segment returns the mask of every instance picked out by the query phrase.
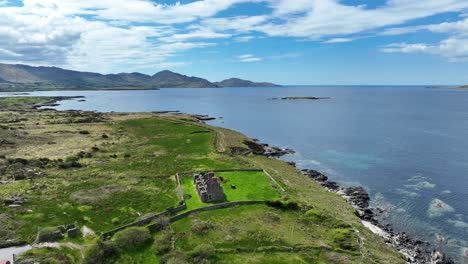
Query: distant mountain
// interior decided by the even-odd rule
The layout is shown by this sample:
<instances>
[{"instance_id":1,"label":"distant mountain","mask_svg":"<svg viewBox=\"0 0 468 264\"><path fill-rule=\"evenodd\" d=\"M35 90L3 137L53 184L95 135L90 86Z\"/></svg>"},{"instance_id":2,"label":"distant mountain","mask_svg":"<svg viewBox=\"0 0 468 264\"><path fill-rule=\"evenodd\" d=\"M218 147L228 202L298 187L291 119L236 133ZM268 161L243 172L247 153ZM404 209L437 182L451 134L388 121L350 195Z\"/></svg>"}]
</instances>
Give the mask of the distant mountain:
<instances>
[{"instance_id":1,"label":"distant mountain","mask_svg":"<svg viewBox=\"0 0 468 264\"><path fill-rule=\"evenodd\" d=\"M117 89L146 89L169 88L194 88L229 87L244 86L248 87L271 86L275 86L274 84L264 83L256 83L249 81L234 78L217 83L212 83L205 79L196 77L191 77L166 70L159 72L152 76L139 73L102 74L89 72L82 72L62 69L55 67L36 67L25 65L0 64L0 91L22 91L45 90L94 90Z\"/></svg>"},{"instance_id":2,"label":"distant mountain","mask_svg":"<svg viewBox=\"0 0 468 264\"><path fill-rule=\"evenodd\" d=\"M214 84L204 79L196 77L189 77L185 75L179 74L166 70L155 74L152 77L153 82L158 83L162 87L201 87L219 87Z\"/></svg>"},{"instance_id":3,"label":"distant mountain","mask_svg":"<svg viewBox=\"0 0 468 264\"><path fill-rule=\"evenodd\" d=\"M237 78L231 78L214 84L218 85L220 87L275 87L280 86L275 84L266 82L254 82Z\"/></svg>"}]
</instances>

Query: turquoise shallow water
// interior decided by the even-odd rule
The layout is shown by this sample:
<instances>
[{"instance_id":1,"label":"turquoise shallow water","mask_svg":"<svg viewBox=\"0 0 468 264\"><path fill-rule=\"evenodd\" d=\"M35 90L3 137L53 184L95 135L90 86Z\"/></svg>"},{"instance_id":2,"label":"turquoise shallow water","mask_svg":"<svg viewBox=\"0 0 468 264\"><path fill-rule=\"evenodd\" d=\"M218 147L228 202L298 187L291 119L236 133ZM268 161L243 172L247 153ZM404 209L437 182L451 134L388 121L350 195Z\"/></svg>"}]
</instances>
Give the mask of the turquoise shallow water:
<instances>
[{"instance_id":1,"label":"turquoise shallow water","mask_svg":"<svg viewBox=\"0 0 468 264\"><path fill-rule=\"evenodd\" d=\"M406 86L313 86L307 87L257 88L191 89L164 89L157 91L37 92L32 95L86 95L86 102L65 101L57 109L74 109L108 111L151 111L178 110L189 113L206 114L223 118L215 120L211 124L235 129L271 144L295 149L298 153L284 159L297 161L300 168L318 169L328 174L331 178L344 184L360 184L369 189L374 205L388 210L381 218L391 223L396 230L405 231L419 238L428 240L445 249L461 263L468 261L462 257L462 252L468 243L468 91L449 89L429 89L424 87ZM314 101L268 100L270 98L287 96L328 96L332 99ZM442 202L444 209L439 208Z\"/></svg>"}]
</instances>

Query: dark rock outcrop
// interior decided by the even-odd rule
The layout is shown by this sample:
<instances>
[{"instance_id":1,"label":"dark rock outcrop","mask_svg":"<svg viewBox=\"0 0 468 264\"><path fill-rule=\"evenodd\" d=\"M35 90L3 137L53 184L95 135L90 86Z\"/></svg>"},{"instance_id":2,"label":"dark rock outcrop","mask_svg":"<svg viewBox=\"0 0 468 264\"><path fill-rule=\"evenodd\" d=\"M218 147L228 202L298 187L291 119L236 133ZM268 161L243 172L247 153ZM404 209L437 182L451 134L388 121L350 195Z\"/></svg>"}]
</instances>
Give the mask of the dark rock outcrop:
<instances>
[{"instance_id":1,"label":"dark rock outcrop","mask_svg":"<svg viewBox=\"0 0 468 264\"><path fill-rule=\"evenodd\" d=\"M282 148L271 146L267 144L260 143L258 140L254 139L250 140L246 140L242 143L249 147L253 154L258 155L262 155L268 157L279 157L290 154L294 154L295 152L294 150L286 148Z\"/></svg>"}]
</instances>

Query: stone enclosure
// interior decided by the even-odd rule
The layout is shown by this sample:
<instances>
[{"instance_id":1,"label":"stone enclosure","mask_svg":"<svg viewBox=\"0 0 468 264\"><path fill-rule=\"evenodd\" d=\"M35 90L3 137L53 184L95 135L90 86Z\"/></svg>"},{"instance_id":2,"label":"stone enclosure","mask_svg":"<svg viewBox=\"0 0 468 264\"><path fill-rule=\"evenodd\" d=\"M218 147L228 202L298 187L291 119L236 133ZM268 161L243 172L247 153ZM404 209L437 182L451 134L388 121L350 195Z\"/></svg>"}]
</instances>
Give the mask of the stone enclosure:
<instances>
[{"instance_id":1,"label":"stone enclosure","mask_svg":"<svg viewBox=\"0 0 468 264\"><path fill-rule=\"evenodd\" d=\"M197 190L199 196L202 202L206 203L215 202L221 202L225 200L225 196L224 191L221 185L221 179L216 176L214 172L197 172L193 174L193 182Z\"/></svg>"}]
</instances>

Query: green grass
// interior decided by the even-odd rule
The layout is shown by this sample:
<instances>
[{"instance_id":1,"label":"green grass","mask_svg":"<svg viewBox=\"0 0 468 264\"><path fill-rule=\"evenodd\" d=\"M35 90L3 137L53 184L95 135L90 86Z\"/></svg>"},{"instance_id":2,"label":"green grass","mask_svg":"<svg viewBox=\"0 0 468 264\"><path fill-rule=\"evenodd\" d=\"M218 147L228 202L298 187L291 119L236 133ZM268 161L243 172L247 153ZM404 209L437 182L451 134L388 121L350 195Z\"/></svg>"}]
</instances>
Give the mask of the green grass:
<instances>
[{"instance_id":1,"label":"green grass","mask_svg":"<svg viewBox=\"0 0 468 264\"><path fill-rule=\"evenodd\" d=\"M351 263L359 258L359 253L353 248L341 248L337 242L348 245L348 239L355 239L352 235L347 234L343 238L341 231L330 230L320 223L314 223L300 220L304 213L274 209L264 205L246 205L199 213L194 217L188 217L172 224L173 236L177 238L176 249L183 252L188 252L200 244L207 243L213 245L217 249L216 260L230 262L236 258L240 261L234 263L269 263L318 263L326 259L327 254L333 254L347 261L342 263ZM200 234L191 229L195 219L208 223L213 227L206 233ZM164 234L157 234L156 237L162 236ZM296 252L291 255L291 251Z\"/></svg>"},{"instance_id":2,"label":"green grass","mask_svg":"<svg viewBox=\"0 0 468 264\"><path fill-rule=\"evenodd\" d=\"M280 196L275 183L270 180L267 175L262 172L228 172L216 173L225 180L222 185L228 201L255 200L272 200L279 199ZM231 184L236 184L236 189L231 189Z\"/></svg>"},{"instance_id":3,"label":"green grass","mask_svg":"<svg viewBox=\"0 0 468 264\"><path fill-rule=\"evenodd\" d=\"M252 200L272 200L279 199L280 196L276 186L263 172L250 172L236 171L234 172L226 172L216 173L216 175L222 177L224 181L222 185L226 198L224 202L228 202ZM189 176L183 177L181 182L186 204L188 210L203 207L211 204L209 203L203 203L200 199L193 182L193 178ZM231 184L236 184L236 189L231 189Z\"/></svg>"},{"instance_id":4,"label":"green grass","mask_svg":"<svg viewBox=\"0 0 468 264\"><path fill-rule=\"evenodd\" d=\"M175 251L181 251L188 255L200 244L212 244L217 250L216 256L211 260L215 263L359 263L360 257L356 245L357 240L353 228L357 228L364 239L365 263L403 263L401 256L362 226L352 207L337 195L326 191L294 168L279 160L250 155L235 155L230 150L243 147L244 136L234 131L215 128L190 121L188 116L174 116L164 117L152 114L103 114L100 122L89 121L91 114L45 111L27 111L21 112L11 109L0 113L0 119L11 120L11 116L22 120L7 125L8 129L0 129L0 136L16 143L15 147L1 148L0 153L10 157L38 158L47 157L54 159L76 155L80 151L90 151L95 144L100 150L93 153L93 157L78 160L85 166L81 168L61 169L51 166L39 170L48 176L28 182L11 182L1 186L0 199L18 193L28 198L28 202L18 208L0 207L0 240L14 239L32 242L35 238L38 226L49 227L71 223L87 226L97 232L104 232L134 221L144 215L160 212L179 203L174 176L178 172L188 171L245 168L264 168L287 190L287 195L282 193L266 175L256 172L231 172L218 174L227 181L223 184L227 201L250 200L273 200L286 196L308 206L309 212L281 210L262 205L245 205L193 214L172 224L169 231L173 233ZM156 263L160 260L152 246L148 246L120 253L119 263ZM184 192L193 197L186 200L189 210L208 205L201 203L189 176L181 182ZM42 102L48 98L35 99L7 99L9 107L19 106L24 109L36 102ZM202 221L211 227L206 233L200 234L191 230L194 220ZM47 257L51 253L39 250L37 254ZM85 135L79 134L78 130L88 130L91 134ZM69 120L89 120L84 123L76 124ZM77 239L72 242L83 244L90 242ZM108 140L100 137L104 133L108 135ZM235 190L230 188L231 184L237 185ZM72 255L74 263L80 262ZM156 241L162 234L156 233ZM297 251L283 252L292 248ZM38 183L40 188L31 188Z\"/></svg>"},{"instance_id":5,"label":"green grass","mask_svg":"<svg viewBox=\"0 0 468 264\"><path fill-rule=\"evenodd\" d=\"M5 109L14 110L27 109L31 107L31 105L48 101L48 97L8 97L6 98L0 98L0 110L7 110Z\"/></svg>"}]
</instances>

